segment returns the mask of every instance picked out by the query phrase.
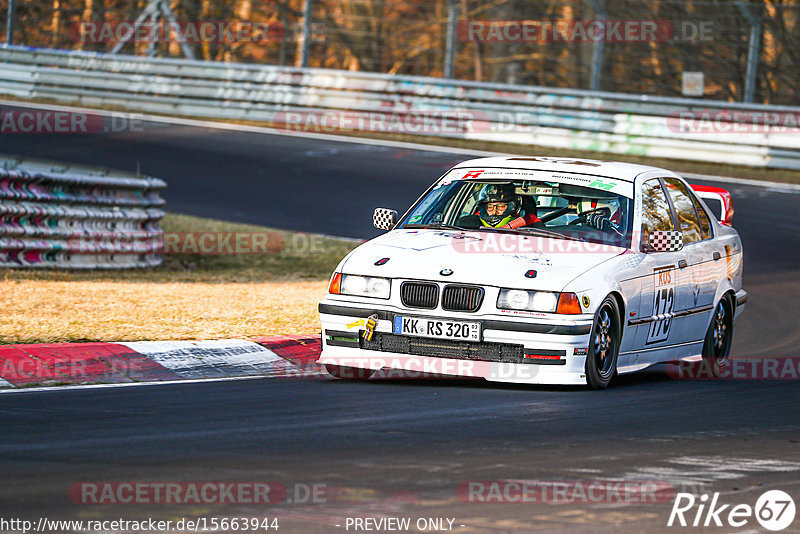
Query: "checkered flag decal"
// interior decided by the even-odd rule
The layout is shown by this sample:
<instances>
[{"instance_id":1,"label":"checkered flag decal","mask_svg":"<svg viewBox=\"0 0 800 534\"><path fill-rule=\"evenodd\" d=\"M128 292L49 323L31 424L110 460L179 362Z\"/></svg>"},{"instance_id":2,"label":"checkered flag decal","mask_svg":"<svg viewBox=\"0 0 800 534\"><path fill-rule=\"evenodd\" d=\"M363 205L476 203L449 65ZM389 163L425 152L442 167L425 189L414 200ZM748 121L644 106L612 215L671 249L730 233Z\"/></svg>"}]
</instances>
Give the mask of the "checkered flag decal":
<instances>
[{"instance_id":1,"label":"checkered flag decal","mask_svg":"<svg viewBox=\"0 0 800 534\"><path fill-rule=\"evenodd\" d=\"M396 211L384 208L376 208L373 215L373 224L377 229L389 230L393 227L397 220L397 213Z\"/></svg>"},{"instance_id":2,"label":"checkered flag decal","mask_svg":"<svg viewBox=\"0 0 800 534\"><path fill-rule=\"evenodd\" d=\"M655 231L651 233L649 240L649 244L652 250L663 252L673 252L681 250L683 246L683 236L682 232L676 231Z\"/></svg>"}]
</instances>

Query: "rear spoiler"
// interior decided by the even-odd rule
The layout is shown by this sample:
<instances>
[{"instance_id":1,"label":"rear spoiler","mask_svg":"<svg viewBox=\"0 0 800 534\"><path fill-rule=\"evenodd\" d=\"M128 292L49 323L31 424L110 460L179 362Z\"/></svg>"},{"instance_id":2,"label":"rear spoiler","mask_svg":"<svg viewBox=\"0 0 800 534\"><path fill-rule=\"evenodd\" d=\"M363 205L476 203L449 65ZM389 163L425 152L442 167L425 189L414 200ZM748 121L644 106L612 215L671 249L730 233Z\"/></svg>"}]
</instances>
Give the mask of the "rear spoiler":
<instances>
[{"instance_id":1,"label":"rear spoiler","mask_svg":"<svg viewBox=\"0 0 800 534\"><path fill-rule=\"evenodd\" d=\"M734 212L731 195L727 190L721 188L691 184L690 185L697 195L704 200L706 204L712 211L715 217L722 224L729 226L731 225Z\"/></svg>"}]
</instances>

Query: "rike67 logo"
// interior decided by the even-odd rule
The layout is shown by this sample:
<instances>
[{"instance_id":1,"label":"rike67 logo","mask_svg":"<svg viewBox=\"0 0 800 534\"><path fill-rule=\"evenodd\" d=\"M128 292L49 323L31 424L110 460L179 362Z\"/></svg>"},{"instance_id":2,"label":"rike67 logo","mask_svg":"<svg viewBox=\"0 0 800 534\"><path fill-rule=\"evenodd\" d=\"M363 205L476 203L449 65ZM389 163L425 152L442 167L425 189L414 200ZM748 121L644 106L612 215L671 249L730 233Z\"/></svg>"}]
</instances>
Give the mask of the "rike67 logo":
<instances>
[{"instance_id":1,"label":"rike67 logo","mask_svg":"<svg viewBox=\"0 0 800 534\"><path fill-rule=\"evenodd\" d=\"M720 495L717 491L709 498L709 494L703 494L698 497L690 493L677 493L667 526L694 527L728 527L739 528L747 526L753 528L753 519L763 528L770 531L782 531L791 525L795 517L796 511L795 503L791 496L780 490L769 490L761 495L753 506L746 504L723 504L719 502Z\"/></svg>"}]
</instances>

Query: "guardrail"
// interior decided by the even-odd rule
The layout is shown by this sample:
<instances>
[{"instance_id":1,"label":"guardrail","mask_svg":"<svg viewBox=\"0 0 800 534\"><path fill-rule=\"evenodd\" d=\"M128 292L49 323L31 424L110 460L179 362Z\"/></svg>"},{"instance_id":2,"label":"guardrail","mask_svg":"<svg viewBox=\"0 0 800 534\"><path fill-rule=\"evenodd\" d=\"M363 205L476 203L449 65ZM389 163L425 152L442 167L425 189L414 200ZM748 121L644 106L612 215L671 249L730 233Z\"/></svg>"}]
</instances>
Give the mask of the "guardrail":
<instances>
[{"instance_id":1,"label":"guardrail","mask_svg":"<svg viewBox=\"0 0 800 534\"><path fill-rule=\"evenodd\" d=\"M260 121L295 130L322 131L348 129L391 132L392 119L407 124L396 132L658 157L686 159L774 168L800 169L800 107L772 106L523 86L359 72L112 55L81 52L0 47L0 93L31 99L44 98L64 103L121 108L136 111L198 117ZM357 114L331 119L337 124L329 128L319 122L328 112Z\"/></svg>"},{"instance_id":2,"label":"guardrail","mask_svg":"<svg viewBox=\"0 0 800 534\"><path fill-rule=\"evenodd\" d=\"M136 177L120 172L0 155L0 268L123 268L156 266L161 263L163 232L159 223L164 213L159 207L165 203L158 192L167 185L161 180L150 177Z\"/></svg>"}]
</instances>

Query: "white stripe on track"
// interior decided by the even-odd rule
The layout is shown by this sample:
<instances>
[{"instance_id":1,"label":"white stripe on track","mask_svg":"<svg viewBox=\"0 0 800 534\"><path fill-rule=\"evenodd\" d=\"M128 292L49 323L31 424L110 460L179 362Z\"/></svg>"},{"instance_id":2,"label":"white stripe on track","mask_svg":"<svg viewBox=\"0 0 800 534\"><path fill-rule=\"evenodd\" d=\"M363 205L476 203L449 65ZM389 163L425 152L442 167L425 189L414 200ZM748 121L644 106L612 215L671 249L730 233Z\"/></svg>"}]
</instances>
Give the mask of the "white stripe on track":
<instances>
[{"instance_id":1,"label":"white stripe on track","mask_svg":"<svg viewBox=\"0 0 800 534\"><path fill-rule=\"evenodd\" d=\"M57 105L44 104L22 101L0 99L0 105L28 107L35 109L58 110L74 112L88 112L103 116L124 113L134 113L144 121L186 126L275 135L357 144L471 156L484 157L518 155L513 153L483 151L474 149L421 144L416 143L306 132L293 132L271 128L230 123L145 114L129 111L125 112ZM800 193L800 184L743 179L729 177L679 172L678 174L688 178L769 188L779 192ZM753 168L753 174L758 173L758 168Z\"/></svg>"},{"instance_id":2,"label":"white stripe on track","mask_svg":"<svg viewBox=\"0 0 800 534\"><path fill-rule=\"evenodd\" d=\"M684 173L678 172L676 173L690 180L701 180L759 187L766 188L772 191L783 193L789 193L800 194L800 184L765 181L728 177L724 177L692 173Z\"/></svg>"},{"instance_id":3,"label":"white stripe on track","mask_svg":"<svg viewBox=\"0 0 800 534\"><path fill-rule=\"evenodd\" d=\"M198 379L187 379L160 381L144 382L134 382L103 384L84 384L34 387L4 389L0 389L0 395L34 392L48 392L73 391L91 389L98 389L126 387L139 387L182 384L190 384L212 382L219 382L245 380L252 380L270 378L275 377L259 376L244 376L242 377L208 378Z\"/></svg>"}]
</instances>

